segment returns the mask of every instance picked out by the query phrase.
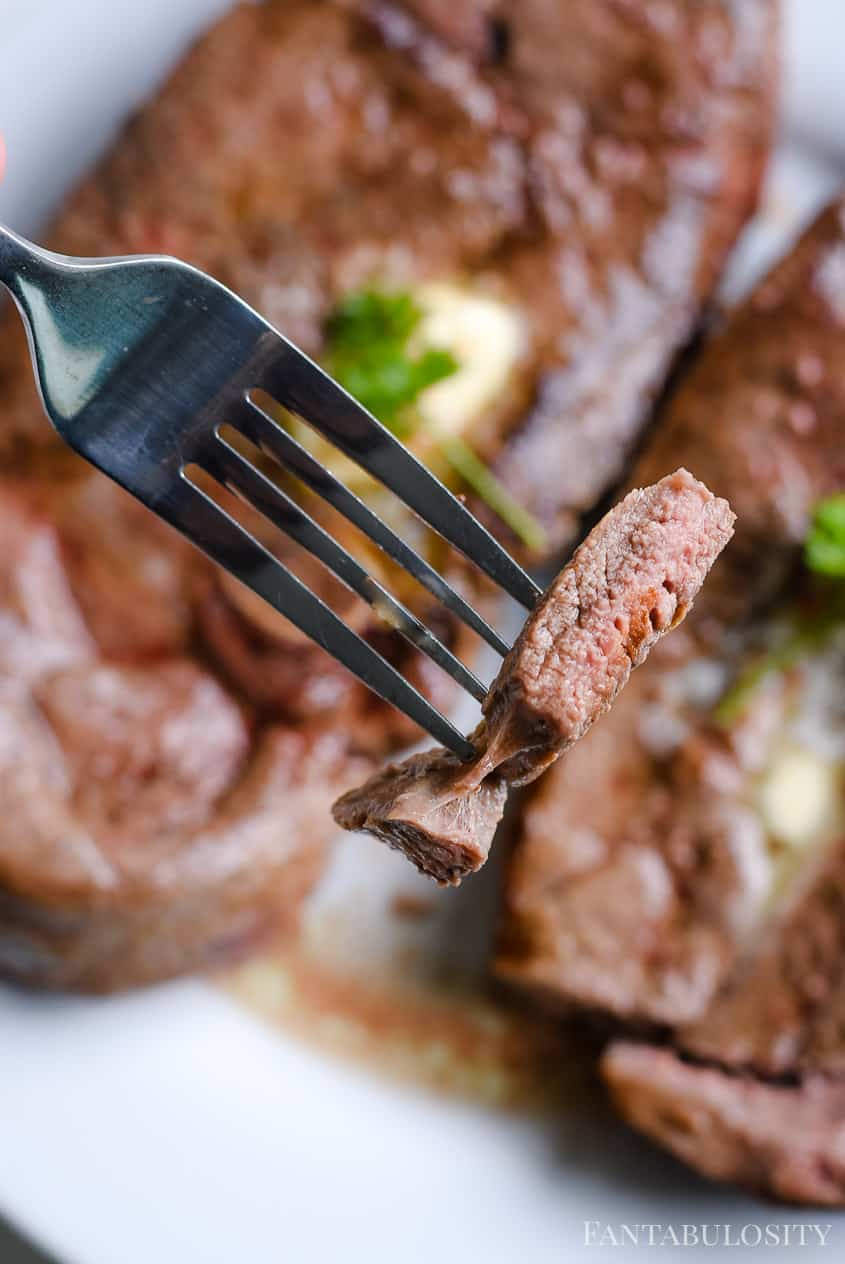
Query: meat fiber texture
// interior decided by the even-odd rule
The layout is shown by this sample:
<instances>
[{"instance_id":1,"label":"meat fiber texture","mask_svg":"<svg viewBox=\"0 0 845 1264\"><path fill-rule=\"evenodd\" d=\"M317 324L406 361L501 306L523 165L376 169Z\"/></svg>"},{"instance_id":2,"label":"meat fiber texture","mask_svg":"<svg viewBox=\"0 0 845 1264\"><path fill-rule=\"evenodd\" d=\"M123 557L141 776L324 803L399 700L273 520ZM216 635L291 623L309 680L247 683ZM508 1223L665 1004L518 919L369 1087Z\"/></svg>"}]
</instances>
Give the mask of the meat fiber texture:
<instances>
[{"instance_id":1,"label":"meat fiber texture","mask_svg":"<svg viewBox=\"0 0 845 1264\"><path fill-rule=\"evenodd\" d=\"M538 777L558 756L575 744L611 705L630 677L659 639L683 620L713 563L732 536L734 516L727 502L716 498L684 469L653 486L632 492L595 527L538 603L482 705L484 720L472 738L478 758L467 764L440 749L391 767L336 802L334 817L343 828L370 832L408 855L422 872L440 882L455 884L485 863L510 785L521 785Z\"/></svg>"}]
</instances>

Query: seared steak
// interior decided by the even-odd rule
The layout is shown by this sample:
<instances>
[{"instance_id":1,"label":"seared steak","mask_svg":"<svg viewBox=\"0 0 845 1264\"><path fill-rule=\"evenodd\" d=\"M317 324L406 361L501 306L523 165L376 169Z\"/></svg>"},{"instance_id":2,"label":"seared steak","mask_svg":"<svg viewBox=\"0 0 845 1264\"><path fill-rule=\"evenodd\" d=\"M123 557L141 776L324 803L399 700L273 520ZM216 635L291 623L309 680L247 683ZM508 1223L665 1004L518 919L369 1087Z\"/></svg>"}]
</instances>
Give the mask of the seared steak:
<instances>
[{"instance_id":1,"label":"seared steak","mask_svg":"<svg viewBox=\"0 0 845 1264\"><path fill-rule=\"evenodd\" d=\"M50 717L64 722L61 740L30 697L7 683L0 692L0 792L6 810L0 828L0 974L32 985L102 991L145 983L193 969L219 967L257 946L269 932L290 923L321 868L326 840L319 821L328 815L332 784L349 771L347 748L335 737L268 729L253 744L247 761L242 756L250 741L225 695L192 664L176 662L153 668L99 668L94 676L45 681L41 697L54 701ZM59 707L70 699L86 700L102 691L95 717L78 726ZM148 711L150 693L168 694L175 675L188 696L162 698L160 711L139 729L131 708ZM174 742L201 755L214 750L213 774L172 760ZM215 745L225 735L228 747Z\"/></svg>"},{"instance_id":2,"label":"seared steak","mask_svg":"<svg viewBox=\"0 0 845 1264\"><path fill-rule=\"evenodd\" d=\"M766 905L774 866L753 791L803 692L801 676L775 676L734 722L718 722L713 710L742 667L742 653L756 653L769 634L763 614L794 574L814 502L845 485L845 383L839 351L845 317L835 280L845 249L845 202L829 210L709 345L682 386L635 471L636 482L654 479L684 461L738 511L737 531L683 630L660 648L610 716L527 796L510 865L497 972L552 1001L606 1009L625 1019L680 1026L700 1018L732 968L739 948Z\"/></svg>"},{"instance_id":3,"label":"seared steak","mask_svg":"<svg viewBox=\"0 0 845 1264\"><path fill-rule=\"evenodd\" d=\"M130 123L114 151L75 195L49 235L55 248L82 255L150 250L180 254L230 284L309 351L320 355L324 319L338 298L361 284L409 285L426 279L465 279L515 307L526 325L529 419L522 387L473 438L526 504L547 521L550 548L571 537L578 517L611 482L718 276L727 249L754 205L774 115L776 1L750 0L740 9L724 0L668 0L658 16L611 0L578 0L563 7L536 0L512 9L480 0L334 4L327 0L270 0L240 5L200 42L155 100ZM294 673L288 637L265 635L212 578L197 599L200 628L219 667L258 707L285 722L300 713L288 688L293 674L309 714L316 698L322 721L340 731L360 722L377 754L413 739L411 733L338 674L318 648L298 646ZM10 314L0 339L1 445L52 442L38 405L18 320ZM387 651L430 688L438 673L412 667L400 641L388 637Z\"/></svg>"},{"instance_id":4,"label":"seared steak","mask_svg":"<svg viewBox=\"0 0 845 1264\"><path fill-rule=\"evenodd\" d=\"M334 807L335 820L346 829L365 829L406 853L421 871L441 882L455 883L484 864L504 806L507 784L519 786L537 778L559 755L574 745L612 704L630 676L660 638L683 620L715 559L731 537L734 519L730 508L682 469L653 487L633 491L595 527L533 611L483 703L484 722L472 737L479 757L468 765L438 750L395 766L342 797Z\"/></svg>"},{"instance_id":5,"label":"seared steak","mask_svg":"<svg viewBox=\"0 0 845 1264\"><path fill-rule=\"evenodd\" d=\"M364 283L403 287L434 279L481 288L516 309L528 332L518 381L471 439L490 463L510 450L515 492L526 470L545 475L541 508L555 545L613 475L718 277L723 258L754 204L774 113L775 0L670 0L661 6L672 32L615 0L519 5L519 15L483 0L402 4L323 0L269 0L239 5L205 36L68 204L49 236L54 248L83 255L160 251L181 255L231 284L306 349L320 355L325 318L339 298ZM0 859L0 970L45 985L111 988L185 970L250 946L272 923L288 919L319 867L330 825L327 803L366 769L359 754L380 755L412 739L408 726L278 620L271 620L118 492L57 454L37 398L17 316L3 315L0 360L4 470L20 482L0 490L0 512L10 546L0 561L0 672L22 737L9 746L0 804L7 824ZM442 678L371 619L357 626L447 707ZM166 770L176 739L208 755L208 781L178 759ZM526 398L549 424L524 426ZM204 742L205 731L220 738L219 757ZM137 706L141 725L133 734L126 716ZM455 626L443 624L440 638L455 643ZM35 791L42 766L50 791Z\"/></svg>"}]
</instances>

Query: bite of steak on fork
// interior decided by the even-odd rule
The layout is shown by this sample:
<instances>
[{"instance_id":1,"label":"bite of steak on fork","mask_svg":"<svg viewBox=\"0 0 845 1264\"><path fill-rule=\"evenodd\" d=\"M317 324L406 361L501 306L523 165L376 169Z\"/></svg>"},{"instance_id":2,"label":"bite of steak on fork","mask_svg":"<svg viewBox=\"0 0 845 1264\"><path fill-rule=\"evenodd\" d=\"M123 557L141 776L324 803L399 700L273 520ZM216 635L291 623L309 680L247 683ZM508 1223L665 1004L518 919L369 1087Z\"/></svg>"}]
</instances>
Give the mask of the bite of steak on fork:
<instances>
[{"instance_id":1,"label":"bite of steak on fork","mask_svg":"<svg viewBox=\"0 0 845 1264\"><path fill-rule=\"evenodd\" d=\"M533 611L483 703L484 719L472 738L478 757L469 764L438 750L391 768L337 801L334 818L345 828L371 832L407 854L422 871L442 883L455 883L484 864L503 810L508 785L519 786L533 780L580 739L611 704L657 641L684 619L709 570L732 535L734 517L726 501L717 499L683 469L653 486L629 493L590 533Z\"/></svg>"}]
</instances>

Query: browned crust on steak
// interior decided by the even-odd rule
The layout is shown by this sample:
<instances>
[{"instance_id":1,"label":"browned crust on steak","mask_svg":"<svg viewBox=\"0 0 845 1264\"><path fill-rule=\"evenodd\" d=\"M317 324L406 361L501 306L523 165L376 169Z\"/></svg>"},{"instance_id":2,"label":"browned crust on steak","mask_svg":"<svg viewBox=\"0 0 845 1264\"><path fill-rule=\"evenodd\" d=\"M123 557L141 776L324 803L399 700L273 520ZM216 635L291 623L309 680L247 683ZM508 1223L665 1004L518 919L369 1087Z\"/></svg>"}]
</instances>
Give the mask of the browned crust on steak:
<instances>
[{"instance_id":1,"label":"browned crust on steak","mask_svg":"<svg viewBox=\"0 0 845 1264\"><path fill-rule=\"evenodd\" d=\"M191 654L194 627L186 599L195 557L118 489L93 474L63 471L52 478L30 478L0 485L0 513L5 531L0 577L0 975L43 986L105 991L214 965L253 949L272 929L292 924L300 901L319 872L331 829L330 803L344 783L367 768L337 735L255 726L249 714Z\"/></svg>"},{"instance_id":2,"label":"browned crust on steak","mask_svg":"<svg viewBox=\"0 0 845 1264\"><path fill-rule=\"evenodd\" d=\"M339 739L268 729L253 750L248 767L215 802L206 820L171 825L152 836L116 839L106 824L90 830L61 787L42 787L38 803L25 790L17 804L10 787L5 748L0 754L0 782L4 804L22 809L0 834L0 975L40 987L106 992L196 970L221 968L261 945L270 933L292 929L302 901L322 869L328 839L329 805L337 782L351 772L347 754ZM8 698L0 701L0 735L12 721L20 734L21 717ZM61 758L47 769L61 783L63 770ZM30 746L24 776L38 768Z\"/></svg>"},{"instance_id":3,"label":"browned crust on steak","mask_svg":"<svg viewBox=\"0 0 845 1264\"><path fill-rule=\"evenodd\" d=\"M621 475L676 356L697 328L699 302L709 294L735 238L735 224L753 211L768 152L777 95L778 2L742 6L681 1L661 9L624 0L581 0L561 6L554 0L530 0L519 12L558 16L563 56L542 35L540 22L511 23L511 70L528 102L533 190L540 212L554 239L554 249L517 248L511 263L514 287L525 294L541 339L548 338L534 404L512 430L495 467L513 493L546 524L551 542L561 545L577 539L580 517ZM729 83L752 88L735 97ZM509 7L501 1L496 11L506 19ZM722 91L714 88L729 63ZM567 120L560 131L553 119Z\"/></svg>"},{"instance_id":4,"label":"browned crust on steak","mask_svg":"<svg viewBox=\"0 0 845 1264\"><path fill-rule=\"evenodd\" d=\"M845 378L839 353L845 317L838 280L845 255L845 201L828 209L701 355L636 470L652 478L679 459L695 463L739 511L737 531L672 655L657 655L608 720L529 796L508 882L508 909L499 960L499 972L556 1001L603 1007L624 1018L657 1021L672 1027L675 1050L620 1042L611 1045L601 1067L622 1116L705 1175L792 1202L835 1206L845 1204L845 1105L842 950L845 943L845 845L839 840L807 857L785 896L767 906L768 891L751 880L766 840L750 799L754 780L790 714L791 698L805 686L799 666L756 692L741 719L719 729L712 722L713 697L699 699L666 687L672 676L735 663L745 638L755 645L755 621L785 592L802 599L792 580L813 505L845 481ZM659 750L647 731L658 708L667 749ZM631 879L635 865L645 866L651 881L636 888Z\"/></svg>"},{"instance_id":5,"label":"browned crust on steak","mask_svg":"<svg viewBox=\"0 0 845 1264\"><path fill-rule=\"evenodd\" d=\"M671 1050L622 1042L612 1045L602 1059L601 1070L616 1108L626 1120L708 1178L735 1183L756 1193L793 1203L834 1207L845 1203L845 1083L820 1076L810 1077L799 1086L769 1084L682 1062Z\"/></svg>"}]
</instances>

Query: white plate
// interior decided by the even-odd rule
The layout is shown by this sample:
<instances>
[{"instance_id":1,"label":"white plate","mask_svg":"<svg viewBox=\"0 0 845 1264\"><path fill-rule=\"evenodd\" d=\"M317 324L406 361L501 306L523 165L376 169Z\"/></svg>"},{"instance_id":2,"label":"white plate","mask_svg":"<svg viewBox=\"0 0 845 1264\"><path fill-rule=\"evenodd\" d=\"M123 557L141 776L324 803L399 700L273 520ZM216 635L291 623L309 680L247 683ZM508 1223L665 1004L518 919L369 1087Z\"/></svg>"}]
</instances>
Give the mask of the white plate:
<instances>
[{"instance_id":1,"label":"white plate","mask_svg":"<svg viewBox=\"0 0 845 1264\"><path fill-rule=\"evenodd\" d=\"M541 1264L590 1258L583 1222L717 1225L832 1223L827 1249L845 1246L845 1221L767 1207L700 1181L588 1103L539 1117L441 1098L315 1052L310 1046L263 1024L217 989L191 982L105 1002L51 999L0 991L0 1207L21 1226L70 1264L277 1264L302 1261L389 1264L476 1259ZM148 93L188 40L226 0L0 0L0 123L9 143L9 179L0 193L0 219L33 230L98 151L129 109ZM790 0L785 125L764 215L739 250L726 292L737 294L778 253L808 215L845 178L845 81L840 54L841 0ZM349 907L342 861L322 897L322 916ZM389 888L407 885L406 874L373 850L373 865ZM358 950L370 927L366 911L351 928ZM745 1248L709 1249L713 1261L741 1258ZM467 904L443 904L447 923ZM631 1246L614 1252L614 1260L637 1253Z\"/></svg>"}]
</instances>

